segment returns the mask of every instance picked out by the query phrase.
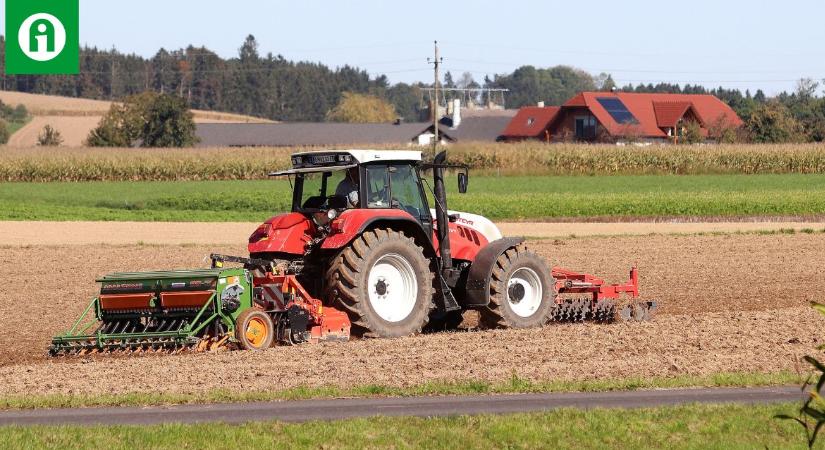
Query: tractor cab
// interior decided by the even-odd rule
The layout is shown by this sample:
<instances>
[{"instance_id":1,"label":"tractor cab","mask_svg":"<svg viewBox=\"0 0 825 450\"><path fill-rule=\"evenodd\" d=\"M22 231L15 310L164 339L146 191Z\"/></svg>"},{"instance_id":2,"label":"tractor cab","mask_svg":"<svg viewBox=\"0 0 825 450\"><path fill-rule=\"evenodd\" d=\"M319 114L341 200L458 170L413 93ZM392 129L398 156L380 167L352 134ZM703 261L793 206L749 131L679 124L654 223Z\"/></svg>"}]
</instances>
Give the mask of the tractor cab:
<instances>
[{"instance_id":1,"label":"tractor cab","mask_svg":"<svg viewBox=\"0 0 825 450\"><path fill-rule=\"evenodd\" d=\"M406 212L426 230L432 233L433 219L419 170L421 165L421 152L411 151L348 150L320 152L299 153L292 156L293 168L270 174L270 176L289 176L293 183L292 212L301 214L312 219L317 226L325 226L348 210L398 210Z\"/></svg>"}]
</instances>

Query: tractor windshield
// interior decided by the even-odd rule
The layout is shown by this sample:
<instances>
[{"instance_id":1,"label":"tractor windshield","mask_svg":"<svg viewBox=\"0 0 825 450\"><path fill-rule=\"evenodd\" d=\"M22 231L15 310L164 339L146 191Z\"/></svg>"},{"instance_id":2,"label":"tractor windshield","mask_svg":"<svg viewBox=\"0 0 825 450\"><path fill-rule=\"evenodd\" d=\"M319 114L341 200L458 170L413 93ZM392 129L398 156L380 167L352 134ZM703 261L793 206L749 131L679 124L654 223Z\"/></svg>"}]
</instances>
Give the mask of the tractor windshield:
<instances>
[{"instance_id":1,"label":"tractor windshield","mask_svg":"<svg viewBox=\"0 0 825 450\"><path fill-rule=\"evenodd\" d=\"M297 180L295 187L296 191L296 199L300 198L299 203L300 210L309 211L314 211L335 208L341 208L346 207L346 199L345 194L338 193L340 185L346 181L346 170L336 170L329 172L315 172L299 174Z\"/></svg>"}]
</instances>

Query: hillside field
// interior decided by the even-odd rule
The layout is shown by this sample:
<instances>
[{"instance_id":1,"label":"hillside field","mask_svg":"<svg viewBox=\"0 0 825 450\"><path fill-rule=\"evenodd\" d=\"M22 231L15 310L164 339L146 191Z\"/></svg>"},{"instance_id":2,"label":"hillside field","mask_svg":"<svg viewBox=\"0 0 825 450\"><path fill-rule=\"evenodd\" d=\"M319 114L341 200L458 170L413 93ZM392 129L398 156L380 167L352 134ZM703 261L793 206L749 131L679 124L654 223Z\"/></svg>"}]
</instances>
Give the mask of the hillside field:
<instances>
[{"instance_id":1,"label":"hillside field","mask_svg":"<svg viewBox=\"0 0 825 450\"><path fill-rule=\"evenodd\" d=\"M62 134L64 141L62 145L68 147L81 147L88 134L99 122L102 117L109 109L112 103L108 101L6 91L0 91L0 101L13 106L20 104L25 106L34 119L13 133L8 144L12 146L25 147L36 145L38 136L46 125L50 125ZM217 122L234 123L267 123L271 121L254 117L231 113L212 111L192 110L196 123L213 123Z\"/></svg>"}]
</instances>

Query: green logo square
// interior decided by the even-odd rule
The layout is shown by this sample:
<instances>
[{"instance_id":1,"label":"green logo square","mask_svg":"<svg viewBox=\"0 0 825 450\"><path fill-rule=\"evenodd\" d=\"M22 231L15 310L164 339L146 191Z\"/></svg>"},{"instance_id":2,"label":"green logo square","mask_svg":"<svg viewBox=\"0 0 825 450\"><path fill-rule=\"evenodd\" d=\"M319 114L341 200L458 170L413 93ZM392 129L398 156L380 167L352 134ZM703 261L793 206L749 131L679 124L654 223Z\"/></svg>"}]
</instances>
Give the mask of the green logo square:
<instances>
[{"instance_id":1,"label":"green logo square","mask_svg":"<svg viewBox=\"0 0 825 450\"><path fill-rule=\"evenodd\" d=\"M79 74L79 0L6 0L5 7L6 52L5 57L5 69L7 74Z\"/></svg>"}]
</instances>

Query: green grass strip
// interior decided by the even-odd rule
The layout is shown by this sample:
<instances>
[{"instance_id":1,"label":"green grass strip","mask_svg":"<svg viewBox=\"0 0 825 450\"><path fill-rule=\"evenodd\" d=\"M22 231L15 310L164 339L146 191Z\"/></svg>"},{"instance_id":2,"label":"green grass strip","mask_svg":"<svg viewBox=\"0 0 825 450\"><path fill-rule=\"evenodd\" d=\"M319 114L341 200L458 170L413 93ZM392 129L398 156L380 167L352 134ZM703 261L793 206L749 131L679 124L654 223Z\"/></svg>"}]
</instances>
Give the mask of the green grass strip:
<instances>
[{"instance_id":1,"label":"green grass strip","mask_svg":"<svg viewBox=\"0 0 825 450\"><path fill-rule=\"evenodd\" d=\"M394 387L371 384L346 388L327 386L306 386L270 391L249 391L220 389L192 394L140 393L109 395L71 395L65 394L8 396L0 397L0 409L19 409L112 406L132 406L263 401L353 397L387 397L523 393L568 392L587 392L692 387L740 387L800 384L804 381L799 375L789 372L771 373L719 373L701 376L683 375L672 377L643 378L639 377L616 379L576 381L550 381L534 382L514 375L507 382L493 383L481 381L431 382L409 387Z\"/></svg>"},{"instance_id":2,"label":"green grass strip","mask_svg":"<svg viewBox=\"0 0 825 450\"><path fill-rule=\"evenodd\" d=\"M399 417L374 417L338 421L289 424L278 422L253 422L239 425L214 423L202 424L170 424L147 426L64 426L0 427L0 446L4 448L37 448L178 449L187 448L210 449L244 448L305 449L419 448L436 449L533 449L569 448L586 449L621 448L715 449L806 448L801 427L792 422L773 419L774 414L794 412L798 405L789 403L768 405L693 405L625 410L607 409L576 410L564 409L541 413L442 417L434 418Z\"/></svg>"}]
</instances>

